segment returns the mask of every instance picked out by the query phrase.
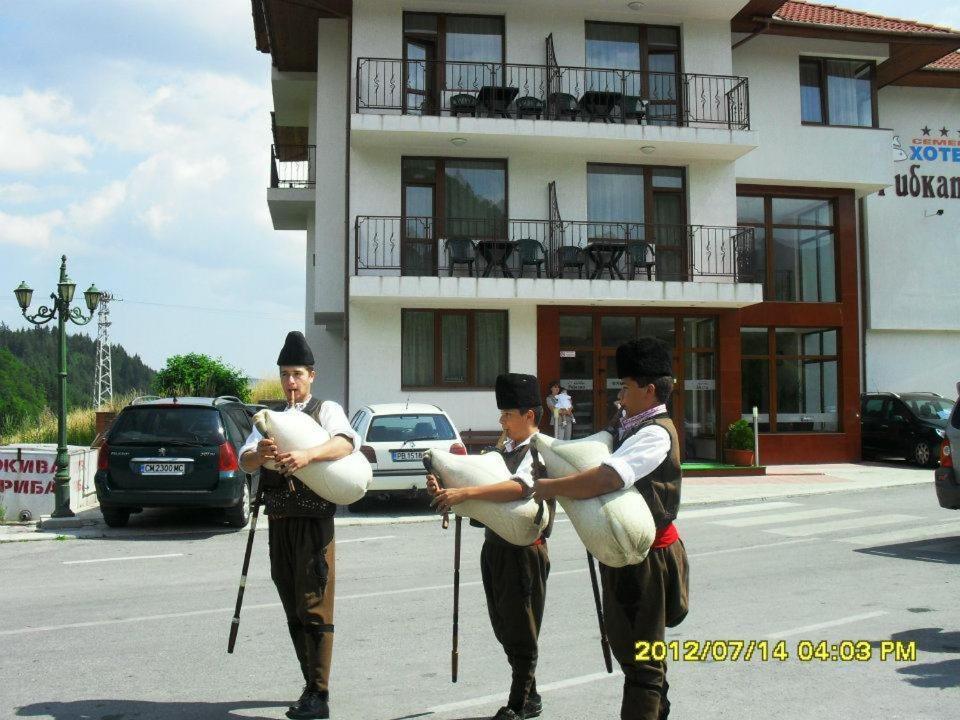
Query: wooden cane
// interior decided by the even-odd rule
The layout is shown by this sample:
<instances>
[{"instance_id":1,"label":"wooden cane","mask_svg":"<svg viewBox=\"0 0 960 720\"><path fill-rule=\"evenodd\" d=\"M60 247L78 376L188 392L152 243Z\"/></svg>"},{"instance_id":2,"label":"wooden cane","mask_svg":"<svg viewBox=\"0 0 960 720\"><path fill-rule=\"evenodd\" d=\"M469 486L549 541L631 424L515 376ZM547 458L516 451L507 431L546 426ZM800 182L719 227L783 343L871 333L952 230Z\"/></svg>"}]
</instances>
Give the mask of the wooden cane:
<instances>
[{"instance_id":1,"label":"wooden cane","mask_svg":"<svg viewBox=\"0 0 960 720\"><path fill-rule=\"evenodd\" d=\"M606 635L605 626L602 609L601 600L594 559L591 553L587 552L588 565L590 574L598 621L599 627L602 650L607 673L613 673L611 654L608 639Z\"/></svg>"},{"instance_id":2,"label":"wooden cane","mask_svg":"<svg viewBox=\"0 0 960 720\"><path fill-rule=\"evenodd\" d=\"M462 517L457 514L455 522L454 574L454 592L451 666L452 682L457 684L458 676L458 659L459 607L460 573L461 538L462 522Z\"/></svg>"},{"instance_id":3,"label":"wooden cane","mask_svg":"<svg viewBox=\"0 0 960 720\"><path fill-rule=\"evenodd\" d=\"M234 616L231 622L227 652L233 654L239 628L240 616L251 556L259 512L263 497L263 488L258 484L250 525L243 563Z\"/></svg>"}]
</instances>

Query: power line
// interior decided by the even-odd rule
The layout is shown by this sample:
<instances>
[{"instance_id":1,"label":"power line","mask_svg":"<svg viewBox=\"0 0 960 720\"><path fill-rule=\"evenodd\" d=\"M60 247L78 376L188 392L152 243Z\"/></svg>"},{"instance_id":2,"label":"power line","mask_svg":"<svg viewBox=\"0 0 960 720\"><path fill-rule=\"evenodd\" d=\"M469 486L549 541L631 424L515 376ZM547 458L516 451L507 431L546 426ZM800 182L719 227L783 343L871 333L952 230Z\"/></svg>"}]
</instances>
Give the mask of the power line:
<instances>
[{"instance_id":1,"label":"power line","mask_svg":"<svg viewBox=\"0 0 960 720\"><path fill-rule=\"evenodd\" d=\"M270 313L254 310L241 309L219 308L189 305L151 302L146 301L126 300L130 304L168 308L194 310L219 313L236 314L247 316L256 316L272 318L288 318L295 315L299 315L298 312L292 311L285 313Z\"/></svg>"}]
</instances>

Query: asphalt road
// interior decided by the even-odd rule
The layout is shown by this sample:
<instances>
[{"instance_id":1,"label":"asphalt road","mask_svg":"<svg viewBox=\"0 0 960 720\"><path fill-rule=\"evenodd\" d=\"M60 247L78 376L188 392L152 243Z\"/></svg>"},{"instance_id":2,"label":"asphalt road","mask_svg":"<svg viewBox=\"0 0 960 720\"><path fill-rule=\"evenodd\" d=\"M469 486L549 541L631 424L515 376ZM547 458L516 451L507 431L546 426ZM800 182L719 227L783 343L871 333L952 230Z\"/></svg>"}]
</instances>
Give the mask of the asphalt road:
<instances>
[{"instance_id":1,"label":"asphalt road","mask_svg":"<svg viewBox=\"0 0 960 720\"><path fill-rule=\"evenodd\" d=\"M782 639L789 660L753 659L670 662L669 673L674 718L956 718L960 709L960 515L939 509L929 485L690 508L677 523L691 559L691 615L667 636L670 641L712 641L766 642L771 654ZM161 533L162 523L150 523L125 538L0 544L0 717L76 720L279 718L300 692L299 673L269 574L265 533L258 533L237 651L228 656L225 647L246 533L224 533L201 516L184 532ZM380 720L421 717L439 720L490 717L505 699L510 670L488 624L479 575L480 531L464 527L459 682L451 685L449 673L453 532L432 523L338 527L336 639L331 699L332 717ZM617 718L622 680L604 672L584 552L569 523L560 523L549 546L552 560L538 674L547 719ZM870 641L871 661L799 661L800 642ZM916 659L879 659L881 640L915 644Z\"/></svg>"}]
</instances>

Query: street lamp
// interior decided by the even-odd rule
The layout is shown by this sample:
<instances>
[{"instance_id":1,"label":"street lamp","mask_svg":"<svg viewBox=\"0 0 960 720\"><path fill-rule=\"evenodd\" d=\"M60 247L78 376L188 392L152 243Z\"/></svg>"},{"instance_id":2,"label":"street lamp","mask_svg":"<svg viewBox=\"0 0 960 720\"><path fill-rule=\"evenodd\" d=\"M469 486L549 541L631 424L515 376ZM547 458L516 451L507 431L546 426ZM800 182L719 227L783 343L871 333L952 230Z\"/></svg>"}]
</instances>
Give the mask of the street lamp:
<instances>
[{"instance_id":1,"label":"street lamp","mask_svg":"<svg viewBox=\"0 0 960 720\"><path fill-rule=\"evenodd\" d=\"M66 258L64 254L61 259L60 276L56 293L51 293L52 306L41 306L34 315L26 314L32 299L33 290L23 281L13 292L24 317L32 324L39 326L45 325L54 319L58 320L59 360L58 437L55 482L55 506L52 517L57 518L75 516L70 507L70 481L66 434L66 407L67 363L66 324L68 320L77 325L85 325L90 322L99 303L101 294L93 284L84 294L85 303L90 314L85 317L80 307L69 308L77 288L67 275Z\"/></svg>"}]
</instances>

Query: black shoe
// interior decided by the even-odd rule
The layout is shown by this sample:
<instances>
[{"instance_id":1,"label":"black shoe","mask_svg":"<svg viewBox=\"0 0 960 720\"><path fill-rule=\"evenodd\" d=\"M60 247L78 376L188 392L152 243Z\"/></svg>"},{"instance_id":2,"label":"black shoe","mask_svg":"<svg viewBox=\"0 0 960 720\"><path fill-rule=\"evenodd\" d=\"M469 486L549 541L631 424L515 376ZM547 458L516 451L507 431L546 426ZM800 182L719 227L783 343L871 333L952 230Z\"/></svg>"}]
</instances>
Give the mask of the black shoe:
<instances>
[{"instance_id":1,"label":"black shoe","mask_svg":"<svg viewBox=\"0 0 960 720\"><path fill-rule=\"evenodd\" d=\"M319 691L309 690L305 692L300 701L286 712L286 717L292 720L325 720L329 718L329 709L327 700Z\"/></svg>"},{"instance_id":2,"label":"black shoe","mask_svg":"<svg viewBox=\"0 0 960 720\"><path fill-rule=\"evenodd\" d=\"M542 698L538 695L532 695L528 697L523 710L523 716L525 719L537 717L542 713Z\"/></svg>"},{"instance_id":3,"label":"black shoe","mask_svg":"<svg viewBox=\"0 0 960 720\"><path fill-rule=\"evenodd\" d=\"M500 708L492 720L524 720L524 715L515 711L508 707L506 706Z\"/></svg>"},{"instance_id":4,"label":"black shoe","mask_svg":"<svg viewBox=\"0 0 960 720\"><path fill-rule=\"evenodd\" d=\"M298 708L300 704L304 701L311 690L309 685L305 685L300 697L298 699L294 704L288 707L288 711L292 711Z\"/></svg>"}]
</instances>

